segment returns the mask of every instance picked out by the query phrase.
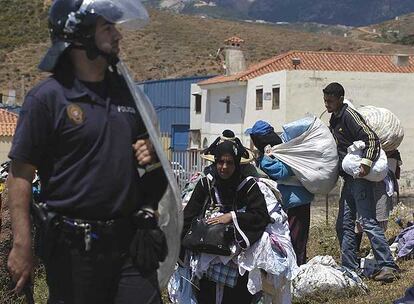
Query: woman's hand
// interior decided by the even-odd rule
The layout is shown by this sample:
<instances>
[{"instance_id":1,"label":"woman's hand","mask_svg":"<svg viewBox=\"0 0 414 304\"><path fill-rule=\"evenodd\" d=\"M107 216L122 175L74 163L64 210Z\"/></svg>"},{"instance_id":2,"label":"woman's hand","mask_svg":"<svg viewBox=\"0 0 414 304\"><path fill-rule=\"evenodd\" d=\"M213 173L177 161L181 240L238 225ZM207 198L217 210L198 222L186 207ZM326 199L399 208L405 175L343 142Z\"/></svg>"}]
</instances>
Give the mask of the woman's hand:
<instances>
[{"instance_id":1,"label":"woman's hand","mask_svg":"<svg viewBox=\"0 0 414 304\"><path fill-rule=\"evenodd\" d=\"M226 214L221 215L217 217L211 218L207 220L207 223L212 225L221 224L228 224L232 222L232 217L230 213L226 213Z\"/></svg>"}]
</instances>

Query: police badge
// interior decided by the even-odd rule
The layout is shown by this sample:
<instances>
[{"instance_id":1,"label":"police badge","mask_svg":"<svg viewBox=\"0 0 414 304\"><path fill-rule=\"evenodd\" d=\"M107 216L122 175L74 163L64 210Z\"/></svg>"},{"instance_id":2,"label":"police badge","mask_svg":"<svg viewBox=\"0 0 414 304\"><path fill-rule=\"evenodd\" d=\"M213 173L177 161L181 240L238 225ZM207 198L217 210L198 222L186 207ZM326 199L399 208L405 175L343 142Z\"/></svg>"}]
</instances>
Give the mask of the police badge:
<instances>
[{"instance_id":1,"label":"police badge","mask_svg":"<svg viewBox=\"0 0 414 304\"><path fill-rule=\"evenodd\" d=\"M69 118L74 124L78 125L83 123L85 118L84 115L84 113L82 109L79 105L75 104L71 104L69 105L68 105L66 110Z\"/></svg>"}]
</instances>

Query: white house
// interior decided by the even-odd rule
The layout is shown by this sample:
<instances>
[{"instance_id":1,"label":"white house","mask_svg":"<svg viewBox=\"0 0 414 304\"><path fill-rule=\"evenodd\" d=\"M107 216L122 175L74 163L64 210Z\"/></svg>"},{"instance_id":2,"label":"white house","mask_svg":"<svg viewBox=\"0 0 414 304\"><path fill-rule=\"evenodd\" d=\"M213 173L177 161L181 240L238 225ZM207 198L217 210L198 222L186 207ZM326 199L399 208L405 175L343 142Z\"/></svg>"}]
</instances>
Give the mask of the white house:
<instances>
[{"instance_id":1,"label":"white house","mask_svg":"<svg viewBox=\"0 0 414 304\"><path fill-rule=\"evenodd\" d=\"M387 108L399 117L405 129L405 138L400 148L404 163L404 170L414 170L414 119L412 110L414 105L414 56L402 55L367 54L302 51L291 51L251 66L247 69L228 75L218 76L192 85L190 124L191 135L190 148L199 148L206 147L226 128L232 129L243 141L246 146L250 146L250 138L243 134L245 129L252 126L259 119L267 121L275 127L276 131L280 131L283 124L304 117L308 112L317 115L327 122L329 118L328 114L323 114L324 108L322 89L331 82L339 82L345 87L346 98L352 100L356 106L371 105Z\"/></svg>"}]
</instances>

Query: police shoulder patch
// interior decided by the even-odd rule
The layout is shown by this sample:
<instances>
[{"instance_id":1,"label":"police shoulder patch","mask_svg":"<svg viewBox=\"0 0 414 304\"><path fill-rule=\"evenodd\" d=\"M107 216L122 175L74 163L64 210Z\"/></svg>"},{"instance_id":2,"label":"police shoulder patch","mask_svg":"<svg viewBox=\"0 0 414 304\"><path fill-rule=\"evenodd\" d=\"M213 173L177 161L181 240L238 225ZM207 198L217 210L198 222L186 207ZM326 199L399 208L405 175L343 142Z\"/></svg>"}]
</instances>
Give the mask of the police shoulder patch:
<instances>
[{"instance_id":1,"label":"police shoulder patch","mask_svg":"<svg viewBox=\"0 0 414 304\"><path fill-rule=\"evenodd\" d=\"M68 118L74 123L78 125L84 122L85 116L84 118L84 113L82 109L79 105L75 104L72 104L68 105L66 110L67 112Z\"/></svg>"}]
</instances>

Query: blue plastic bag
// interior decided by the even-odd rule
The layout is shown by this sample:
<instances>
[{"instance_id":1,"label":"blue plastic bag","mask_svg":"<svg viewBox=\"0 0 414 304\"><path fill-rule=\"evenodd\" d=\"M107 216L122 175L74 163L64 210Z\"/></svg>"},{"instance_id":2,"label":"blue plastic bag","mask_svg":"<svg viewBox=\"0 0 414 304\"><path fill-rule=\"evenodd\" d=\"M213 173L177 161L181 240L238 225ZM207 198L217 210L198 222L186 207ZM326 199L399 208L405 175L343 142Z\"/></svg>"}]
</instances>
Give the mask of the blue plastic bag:
<instances>
[{"instance_id":1,"label":"blue plastic bag","mask_svg":"<svg viewBox=\"0 0 414 304\"><path fill-rule=\"evenodd\" d=\"M283 142L287 142L301 135L309 129L309 128L313 123L315 119L314 117L306 117L301 119L300 119L287 124L282 127L283 128L283 132L281 135Z\"/></svg>"}]
</instances>

